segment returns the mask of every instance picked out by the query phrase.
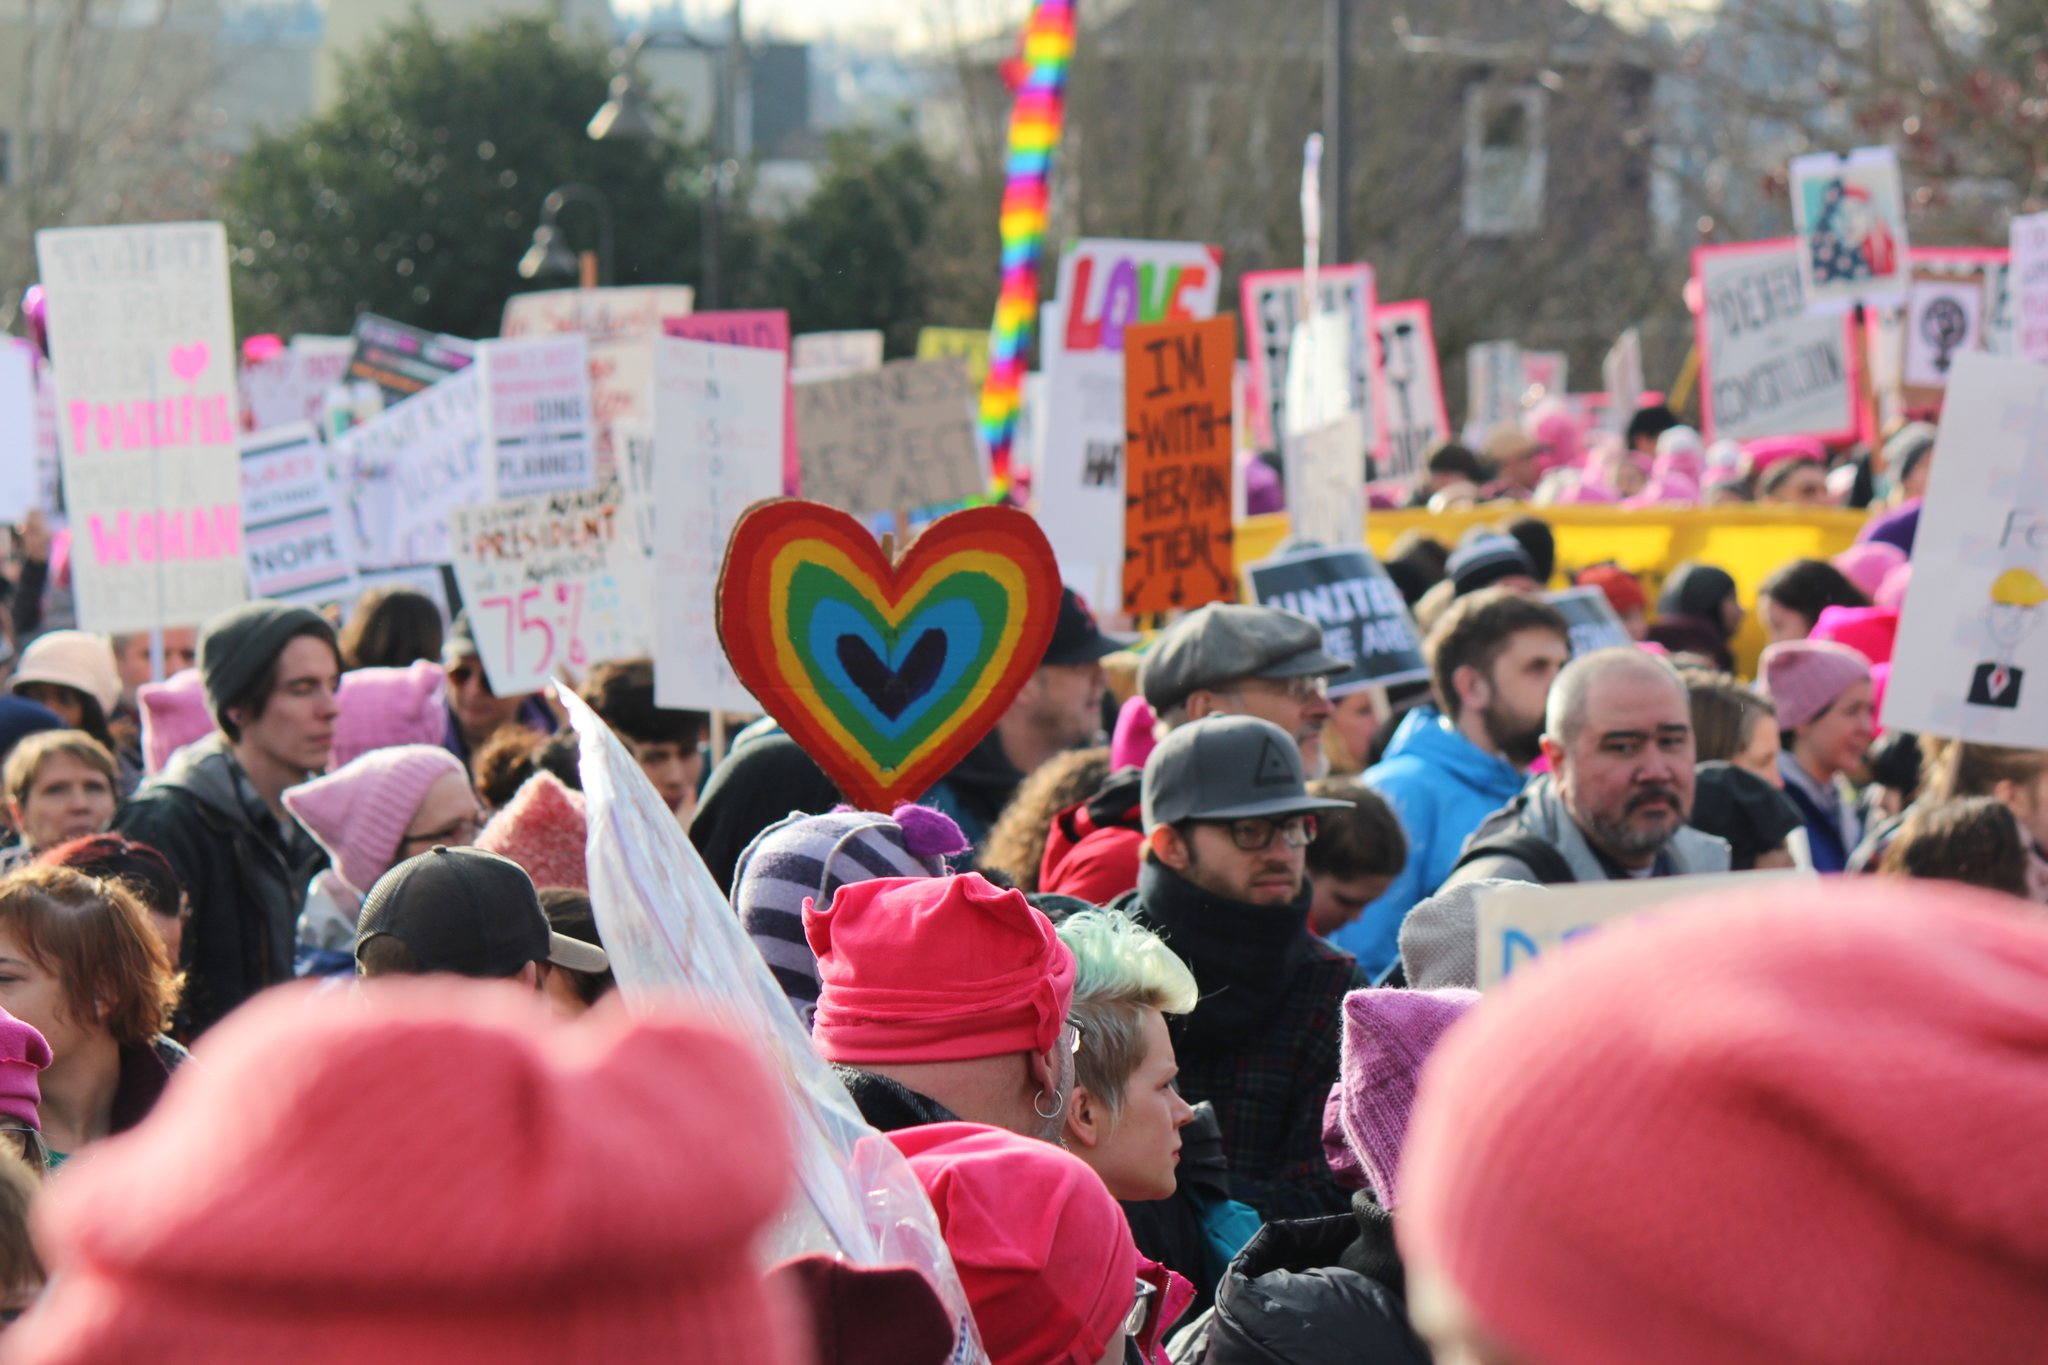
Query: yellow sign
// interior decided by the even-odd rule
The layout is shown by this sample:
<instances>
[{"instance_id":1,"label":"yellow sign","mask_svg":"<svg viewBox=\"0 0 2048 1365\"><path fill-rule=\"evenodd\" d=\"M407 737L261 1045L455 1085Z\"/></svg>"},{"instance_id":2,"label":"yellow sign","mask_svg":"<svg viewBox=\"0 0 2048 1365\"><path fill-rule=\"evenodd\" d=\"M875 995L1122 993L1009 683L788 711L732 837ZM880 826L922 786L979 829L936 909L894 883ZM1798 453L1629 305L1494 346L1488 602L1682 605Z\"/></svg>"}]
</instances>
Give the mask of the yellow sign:
<instances>
[{"instance_id":1,"label":"yellow sign","mask_svg":"<svg viewBox=\"0 0 2048 1365\"><path fill-rule=\"evenodd\" d=\"M990 363L990 334L988 329L926 326L919 331L915 358L922 359L961 357L966 361L969 377L977 391L985 381Z\"/></svg>"}]
</instances>

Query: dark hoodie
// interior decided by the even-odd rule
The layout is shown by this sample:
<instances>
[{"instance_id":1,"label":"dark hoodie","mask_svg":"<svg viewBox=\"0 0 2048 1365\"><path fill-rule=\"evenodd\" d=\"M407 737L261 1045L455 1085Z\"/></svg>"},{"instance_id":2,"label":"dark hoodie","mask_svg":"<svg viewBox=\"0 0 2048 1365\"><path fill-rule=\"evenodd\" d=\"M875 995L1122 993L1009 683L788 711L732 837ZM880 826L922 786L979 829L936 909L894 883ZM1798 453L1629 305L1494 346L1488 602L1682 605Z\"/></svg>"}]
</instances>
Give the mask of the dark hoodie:
<instances>
[{"instance_id":1,"label":"dark hoodie","mask_svg":"<svg viewBox=\"0 0 2048 1365\"><path fill-rule=\"evenodd\" d=\"M1308 888L1289 906L1263 906L1212 895L1149 858L1140 869L1138 890L1117 905L1156 933L1191 967L1202 996L1193 1013L1169 1019L1185 1097L1214 1103L1232 1170L1232 1195L1270 1220L1326 1214L1345 1208L1347 1196L1330 1175L1321 1140L1323 1111L1330 1087L1337 1080L1343 996L1372 983L1349 955L1312 936L1307 929Z\"/></svg>"},{"instance_id":2,"label":"dark hoodie","mask_svg":"<svg viewBox=\"0 0 2048 1365\"><path fill-rule=\"evenodd\" d=\"M1709 564L1689 563L1679 566L1665 582L1658 603L1658 619L1650 626L1648 638L1674 653L1693 653L1709 657L1724 671L1732 670L1733 660L1728 644L1729 634L1721 604L1737 595L1737 586L1728 572Z\"/></svg>"},{"instance_id":3,"label":"dark hoodie","mask_svg":"<svg viewBox=\"0 0 2048 1365\"><path fill-rule=\"evenodd\" d=\"M1010 760L1001 745L998 734L991 731L921 799L921 803L941 811L953 819L972 845L972 856L977 859L995 823L1010 802L1025 776Z\"/></svg>"}]
</instances>

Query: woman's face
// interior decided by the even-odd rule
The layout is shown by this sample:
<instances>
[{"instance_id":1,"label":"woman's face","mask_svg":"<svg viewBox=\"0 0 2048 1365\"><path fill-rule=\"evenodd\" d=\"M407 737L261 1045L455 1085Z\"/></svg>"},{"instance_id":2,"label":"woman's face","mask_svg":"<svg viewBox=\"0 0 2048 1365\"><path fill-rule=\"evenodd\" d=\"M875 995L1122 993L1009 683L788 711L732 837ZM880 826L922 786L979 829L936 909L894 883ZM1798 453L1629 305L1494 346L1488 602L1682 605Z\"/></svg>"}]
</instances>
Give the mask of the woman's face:
<instances>
[{"instance_id":1,"label":"woman's face","mask_svg":"<svg viewBox=\"0 0 2048 1365\"><path fill-rule=\"evenodd\" d=\"M1767 715L1758 715L1753 723L1749 741L1731 760L1732 765L1762 778L1775 787L1782 788L1783 780L1778 767L1778 756L1782 746L1780 728L1775 718Z\"/></svg>"},{"instance_id":2,"label":"woman's face","mask_svg":"<svg viewBox=\"0 0 2048 1365\"><path fill-rule=\"evenodd\" d=\"M1873 685L1867 680L1857 683L1839 695L1827 709L1798 732L1795 742L1795 755L1809 771L1829 777L1854 771L1861 765L1874 736Z\"/></svg>"},{"instance_id":3,"label":"woman's face","mask_svg":"<svg viewBox=\"0 0 2048 1365\"><path fill-rule=\"evenodd\" d=\"M1781 604L1766 594L1759 597L1759 610L1769 643L1808 638L1814 623L1810 618Z\"/></svg>"},{"instance_id":4,"label":"woman's face","mask_svg":"<svg viewBox=\"0 0 2048 1365\"><path fill-rule=\"evenodd\" d=\"M1162 1013L1155 1008L1142 1009L1141 1037L1145 1049L1126 1085L1121 1110L1112 1121L1099 1104L1096 1111L1104 1114L1094 1146L1078 1145L1075 1150L1098 1175L1112 1194L1122 1200L1157 1200L1174 1195L1181 1147L1180 1130L1192 1119L1192 1110L1176 1089L1177 1063Z\"/></svg>"},{"instance_id":5,"label":"woman's face","mask_svg":"<svg viewBox=\"0 0 2048 1365\"><path fill-rule=\"evenodd\" d=\"M77 1020L70 1015L60 977L31 956L12 929L0 928L0 1007L38 1030L48 1043L58 1065L79 1046L104 1030L98 1020Z\"/></svg>"},{"instance_id":6,"label":"woman's face","mask_svg":"<svg viewBox=\"0 0 2048 1365\"><path fill-rule=\"evenodd\" d=\"M453 847L473 845L482 828L484 813L481 803L463 774L451 771L441 774L428 788L408 825L395 856L394 864L440 846Z\"/></svg>"},{"instance_id":7,"label":"woman's face","mask_svg":"<svg viewBox=\"0 0 2048 1365\"><path fill-rule=\"evenodd\" d=\"M13 807L12 816L28 847L37 850L47 849L74 838L106 831L115 814L115 798L112 783L104 774L71 755L59 752L50 754L39 767L23 801Z\"/></svg>"},{"instance_id":8,"label":"woman's face","mask_svg":"<svg viewBox=\"0 0 2048 1365\"><path fill-rule=\"evenodd\" d=\"M63 720L67 728L80 729L84 720L83 694L71 687L53 683L29 682L16 689L17 694L48 707Z\"/></svg>"}]
</instances>

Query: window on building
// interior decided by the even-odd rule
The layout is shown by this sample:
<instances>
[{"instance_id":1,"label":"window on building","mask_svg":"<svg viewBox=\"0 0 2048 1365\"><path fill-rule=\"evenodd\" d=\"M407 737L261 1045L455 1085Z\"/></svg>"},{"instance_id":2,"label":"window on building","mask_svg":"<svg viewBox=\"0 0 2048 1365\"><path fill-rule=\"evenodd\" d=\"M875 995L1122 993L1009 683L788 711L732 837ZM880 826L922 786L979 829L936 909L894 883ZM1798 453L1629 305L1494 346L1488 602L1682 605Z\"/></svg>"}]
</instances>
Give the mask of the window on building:
<instances>
[{"instance_id":1,"label":"window on building","mask_svg":"<svg viewBox=\"0 0 2048 1365\"><path fill-rule=\"evenodd\" d=\"M1466 95L1463 214L1465 232L1471 236L1506 236L1533 233L1541 230L1547 159L1547 91L1539 87L1503 87L1480 84L1469 88Z\"/></svg>"}]
</instances>

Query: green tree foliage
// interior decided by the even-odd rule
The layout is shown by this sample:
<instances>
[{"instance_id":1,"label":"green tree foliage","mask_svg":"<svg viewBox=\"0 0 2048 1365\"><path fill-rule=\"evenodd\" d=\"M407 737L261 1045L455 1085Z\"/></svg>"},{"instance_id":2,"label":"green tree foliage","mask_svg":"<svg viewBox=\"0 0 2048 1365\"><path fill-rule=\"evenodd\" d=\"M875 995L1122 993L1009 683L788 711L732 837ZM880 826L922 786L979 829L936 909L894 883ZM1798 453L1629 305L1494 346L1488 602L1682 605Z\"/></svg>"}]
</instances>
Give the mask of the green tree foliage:
<instances>
[{"instance_id":1,"label":"green tree foliage","mask_svg":"<svg viewBox=\"0 0 2048 1365\"><path fill-rule=\"evenodd\" d=\"M245 331L344 333L365 309L461 337L496 336L505 299L530 285L514 269L529 244L545 193L562 182L581 181L599 188L611 201L617 224L616 284L693 282L700 262L700 211L695 192L705 155L677 140L597 144L587 139L584 126L605 97L610 68L601 47L573 45L540 21L510 21L458 37L441 36L417 16L348 67L336 109L260 142L242 159L223 193L222 210L236 254L236 315ZM592 208L571 203L558 220L572 248L595 249L598 235ZM744 267L753 246L747 226L728 229L727 268Z\"/></svg>"}]
</instances>

